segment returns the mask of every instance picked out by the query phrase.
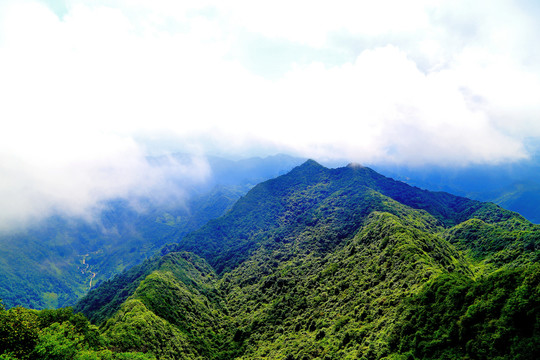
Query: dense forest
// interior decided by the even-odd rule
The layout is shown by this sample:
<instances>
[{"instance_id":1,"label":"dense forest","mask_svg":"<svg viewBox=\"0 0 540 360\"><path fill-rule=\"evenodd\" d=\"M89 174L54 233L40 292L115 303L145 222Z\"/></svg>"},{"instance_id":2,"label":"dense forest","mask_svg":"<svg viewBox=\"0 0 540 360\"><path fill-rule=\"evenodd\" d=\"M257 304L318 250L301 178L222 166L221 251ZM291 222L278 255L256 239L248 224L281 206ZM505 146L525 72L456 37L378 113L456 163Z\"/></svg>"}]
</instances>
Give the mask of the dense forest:
<instances>
[{"instance_id":1,"label":"dense forest","mask_svg":"<svg viewBox=\"0 0 540 360\"><path fill-rule=\"evenodd\" d=\"M301 164L304 160L284 155L277 155L264 158L251 158L233 161L217 157L206 158L210 172L205 179L195 183L188 183L180 177L171 175L167 179L167 187L162 190L163 194L151 194L146 197L123 199L112 199L99 205L100 211L90 218L77 218L59 214L31 224L27 227L5 233L0 231L0 296L6 307L22 306L35 309L53 308L71 306L94 286L154 255L165 244L179 240L188 233L201 227L209 221L222 215L243 195L257 183L290 171L295 166ZM155 157L147 159L156 170L186 166L193 160L191 155L176 154L165 157Z\"/></svg>"},{"instance_id":2,"label":"dense forest","mask_svg":"<svg viewBox=\"0 0 540 360\"><path fill-rule=\"evenodd\" d=\"M159 254L103 282L71 308L52 310L0 309L0 359L275 359L294 360L317 359L540 359L540 228L519 215L492 204L475 201L445 193L422 190L385 177L368 168L354 165L336 169L328 169L310 160L285 175L260 183L243 196L223 215L184 237L163 247Z\"/></svg>"}]
</instances>

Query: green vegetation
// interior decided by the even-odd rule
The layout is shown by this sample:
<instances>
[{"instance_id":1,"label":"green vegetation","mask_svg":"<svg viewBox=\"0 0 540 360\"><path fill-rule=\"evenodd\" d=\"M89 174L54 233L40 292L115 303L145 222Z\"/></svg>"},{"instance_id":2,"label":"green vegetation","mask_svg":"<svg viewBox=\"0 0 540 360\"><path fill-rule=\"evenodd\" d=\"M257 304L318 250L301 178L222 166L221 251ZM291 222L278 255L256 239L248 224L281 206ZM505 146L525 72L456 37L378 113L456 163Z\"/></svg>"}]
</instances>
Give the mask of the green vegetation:
<instances>
[{"instance_id":1,"label":"green vegetation","mask_svg":"<svg viewBox=\"0 0 540 360\"><path fill-rule=\"evenodd\" d=\"M464 222L452 228L445 232L445 238L459 249L466 251L474 258L479 260L483 260L487 263L492 263L497 267L510 263L519 264L537 263L540 259L539 255L540 243L540 226L531 223L518 215L509 219L496 222L488 223L478 218L474 218Z\"/></svg>"},{"instance_id":2,"label":"green vegetation","mask_svg":"<svg viewBox=\"0 0 540 360\"><path fill-rule=\"evenodd\" d=\"M188 205L184 204L179 208L168 209L169 213L154 209L144 213L139 213L123 201L111 202L96 223L89 224L81 220L68 220L59 218L49 219L47 224L16 234L0 236L0 296L8 307L23 305L30 308L41 309L72 305L90 289L90 280L95 285L112 277L152 256L173 239L179 239L189 232L201 226L209 220L220 215L233 205L237 198L247 190L242 191L232 187L216 189L194 197ZM173 217L170 213L174 214L174 221L168 220L168 216Z\"/></svg>"},{"instance_id":3,"label":"green vegetation","mask_svg":"<svg viewBox=\"0 0 540 360\"><path fill-rule=\"evenodd\" d=\"M134 266L153 256L166 244L180 239L188 233L201 227L209 221L222 215L231 208L236 201L258 182L276 176L300 163L301 159L279 155L274 157L248 159L240 161L233 161L217 158L207 158L212 172L206 180L200 184L183 183L183 179L172 176L161 194L153 194L148 198L114 199L98 205L101 210L90 220L57 215L24 228L0 234L0 295L6 307L23 306L35 309L53 308L72 305L93 287ZM191 162L191 156L179 154L171 157L148 159L150 165L158 167L162 165L172 167Z\"/></svg>"},{"instance_id":4,"label":"green vegetation","mask_svg":"<svg viewBox=\"0 0 540 360\"><path fill-rule=\"evenodd\" d=\"M426 359L451 359L460 358L483 359L538 359L540 348L540 268L539 263L522 268L497 271L475 281L461 275L451 274L438 277L426 285L419 294L408 300L400 310L401 314L392 333L390 344L392 350L410 354L417 358Z\"/></svg>"},{"instance_id":5,"label":"green vegetation","mask_svg":"<svg viewBox=\"0 0 540 360\"><path fill-rule=\"evenodd\" d=\"M48 345L69 343L80 353L89 351L89 356L154 356L158 359L457 359L536 359L540 357L540 245L540 228L518 215L493 205L441 193L430 193L386 178L368 169L354 166L330 170L310 161L286 175L257 185L224 215L185 237L180 242L163 247L160 254L102 283L78 303L74 311L82 311L94 325L87 325L89 337L72 321L73 313L68 311L67 320L42 322L19 316L30 330L20 332L22 345L44 354L56 348ZM18 311L22 314L41 314L15 307L5 313ZM20 350L12 346L9 356L22 356Z\"/></svg>"},{"instance_id":6,"label":"green vegetation","mask_svg":"<svg viewBox=\"0 0 540 360\"><path fill-rule=\"evenodd\" d=\"M237 322L244 348L243 358L250 359L260 358L269 359L285 356L296 359L311 358L329 358L333 359L354 358L364 353L368 358L380 358L388 353L388 347L385 343L389 326L397 315L397 306L406 295L417 290L422 283L450 268L455 272L467 274L468 268L464 259L454 257L449 246L434 235L406 225L397 216L386 213L373 213L364 226L354 237L332 252L322 256L311 253L306 256L296 256L280 264L271 274L263 275L258 270L262 264L245 263L223 279L223 290L230 295L229 304L233 305L235 310L233 314ZM272 253L266 252L265 257L272 263ZM433 251L441 256L434 257L428 253Z\"/></svg>"},{"instance_id":7,"label":"green vegetation","mask_svg":"<svg viewBox=\"0 0 540 360\"><path fill-rule=\"evenodd\" d=\"M106 339L100 335L98 328L90 324L88 320L80 313L74 314L71 308L64 308L56 310L30 310L18 307L7 310L0 303L0 359L62 360L156 360L155 356L151 354L112 351Z\"/></svg>"}]
</instances>

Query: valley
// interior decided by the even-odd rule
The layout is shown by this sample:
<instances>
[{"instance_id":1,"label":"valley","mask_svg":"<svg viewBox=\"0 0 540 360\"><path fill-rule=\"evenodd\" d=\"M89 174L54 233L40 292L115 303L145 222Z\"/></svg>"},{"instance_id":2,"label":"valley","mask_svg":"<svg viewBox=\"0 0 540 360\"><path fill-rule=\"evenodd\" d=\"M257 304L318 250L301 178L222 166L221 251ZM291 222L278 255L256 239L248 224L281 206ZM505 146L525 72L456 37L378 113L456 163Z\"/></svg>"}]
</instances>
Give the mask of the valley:
<instances>
[{"instance_id":1,"label":"valley","mask_svg":"<svg viewBox=\"0 0 540 360\"><path fill-rule=\"evenodd\" d=\"M87 254L83 255L79 255L82 257L82 262L83 268L81 269L81 273L84 274L89 274L90 276L90 278L88 287L89 291L92 287L92 283L95 277L96 277L96 273L89 270L90 265L87 263L86 262L86 258L91 254Z\"/></svg>"},{"instance_id":2,"label":"valley","mask_svg":"<svg viewBox=\"0 0 540 360\"><path fill-rule=\"evenodd\" d=\"M283 155L277 155L264 158L254 158L235 161L214 157L207 158L213 173L203 182L195 185L186 185L181 178L170 178L170 186L166 190L168 200L164 202L155 198L115 199L102 204L100 212L90 220L60 215L54 216L25 228L0 235L0 297L8 308L19 305L35 309L71 306L93 286L151 257L167 243L177 241L190 232L202 226L210 220L219 217L233 205L238 198L259 182L288 171L304 160ZM191 161L191 155L177 154L173 157L148 159L155 167L171 166L171 162L177 166ZM83 259L92 272L86 273L80 271L81 254L90 254ZM179 198L169 195L186 192L185 196Z\"/></svg>"}]
</instances>

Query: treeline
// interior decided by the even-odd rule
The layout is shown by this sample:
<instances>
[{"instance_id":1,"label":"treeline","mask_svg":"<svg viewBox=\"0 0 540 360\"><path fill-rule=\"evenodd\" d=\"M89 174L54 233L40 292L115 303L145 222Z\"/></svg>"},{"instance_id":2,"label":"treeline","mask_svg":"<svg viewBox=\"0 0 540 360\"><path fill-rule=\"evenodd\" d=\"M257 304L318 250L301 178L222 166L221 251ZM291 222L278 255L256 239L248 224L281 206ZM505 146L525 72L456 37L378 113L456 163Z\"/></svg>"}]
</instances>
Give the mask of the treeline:
<instances>
[{"instance_id":1,"label":"treeline","mask_svg":"<svg viewBox=\"0 0 540 360\"><path fill-rule=\"evenodd\" d=\"M389 343L391 350L399 354L407 354L402 358L419 359L540 359L540 264L535 264L525 268L509 269L499 271L475 281L460 274L448 274L438 277L424 287L419 293L408 300L400 309L401 314L391 334Z\"/></svg>"},{"instance_id":2,"label":"treeline","mask_svg":"<svg viewBox=\"0 0 540 360\"><path fill-rule=\"evenodd\" d=\"M7 360L153 360L157 359L151 354L146 354L139 352L117 352L109 346L106 338L102 336L98 328L90 324L86 317L79 313L73 313L72 308L64 308L53 310L31 310L21 307L12 308L7 311L0 302L0 360Z\"/></svg>"}]
</instances>

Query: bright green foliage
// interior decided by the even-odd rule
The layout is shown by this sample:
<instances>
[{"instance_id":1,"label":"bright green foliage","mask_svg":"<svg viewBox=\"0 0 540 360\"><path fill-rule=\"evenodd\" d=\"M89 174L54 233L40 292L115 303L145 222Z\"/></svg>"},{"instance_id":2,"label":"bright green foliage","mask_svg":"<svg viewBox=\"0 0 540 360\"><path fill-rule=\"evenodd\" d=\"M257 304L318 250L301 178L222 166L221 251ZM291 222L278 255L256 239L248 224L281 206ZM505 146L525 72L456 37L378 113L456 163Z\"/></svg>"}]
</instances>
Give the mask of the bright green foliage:
<instances>
[{"instance_id":1,"label":"bright green foliage","mask_svg":"<svg viewBox=\"0 0 540 360\"><path fill-rule=\"evenodd\" d=\"M84 339L84 335L78 332L72 324L68 322L62 323L55 323L44 329L40 332L39 341L32 354L37 358L45 360L63 360L74 359L77 353L85 348Z\"/></svg>"},{"instance_id":2,"label":"bright green foliage","mask_svg":"<svg viewBox=\"0 0 540 360\"><path fill-rule=\"evenodd\" d=\"M6 353L21 359L27 359L29 354L35 346L37 342L39 329L37 325L37 316L35 311L25 309L21 307L17 307L9 310L0 309L0 354Z\"/></svg>"},{"instance_id":3,"label":"bright green foliage","mask_svg":"<svg viewBox=\"0 0 540 360\"><path fill-rule=\"evenodd\" d=\"M412 298L400 309L401 315L397 326L392 332L391 348L402 353L408 352L419 358L426 359L482 358L493 359L511 358L516 359L534 359L540 357L540 266L536 265L527 268L499 271L475 281L462 275L451 274L438 277L426 285L420 293Z\"/></svg>"},{"instance_id":4,"label":"bright green foliage","mask_svg":"<svg viewBox=\"0 0 540 360\"><path fill-rule=\"evenodd\" d=\"M220 358L218 354L227 340L222 337L225 332L223 326L225 317L221 308L220 296L215 288L216 274L203 260L192 254L186 253L170 253L159 259L160 267L144 278L131 297L125 302L117 313L102 326L102 330L110 346L123 350L151 351L161 359Z\"/></svg>"},{"instance_id":5,"label":"bright green foliage","mask_svg":"<svg viewBox=\"0 0 540 360\"><path fill-rule=\"evenodd\" d=\"M152 194L152 199L132 198L124 200L119 199L100 204L101 211L93 221L62 216L53 216L13 232L0 234L0 296L8 308L18 306L39 309L71 306L92 288L126 269L139 264L159 251L163 245L181 238L189 232L198 229L212 219L219 217L255 184L290 169L302 160L286 156L275 156L262 159L248 159L241 161L231 161L212 157L208 158L211 169L210 177L200 184L186 183L178 184L182 179L170 179L158 200ZM147 159L151 164L172 166L189 161L189 157L175 155L171 158L155 158ZM187 194L182 194L181 199L177 196L180 189L189 190ZM172 196L165 196L169 190Z\"/></svg>"},{"instance_id":6,"label":"bright green foliage","mask_svg":"<svg viewBox=\"0 0 540 360\"><path fill-rule=\"evenodd\" d=\"M210 290L214 287L211 285L216 276L214 271L204 260L193 254L184 252L167 255L166 247L162 252L164 256L151 259L146 261L142 264L134 267L110 280L103 283L100 287L93 290L77 304L76 310L85 313L91 321L99 324L114 314L120 307L135 291L143 280L153 272L159 269L173 271L175 276L190 289L211 295Z\"/></svg>"},{"instance_id":7,"label":"bright green foliage","mask_svg":"<svg viewBox=\"0 0 540 360\"><path fill-rule=\"evenodd\" d=\"M10 353L3 353L5 354L0 354L0 360L17 360L17 358L13 355Z\"/></svg>"},{"instance_id":8,"label":"bright green foliage","mask_svg":"<svg viewBox=\"0 0 540 360\"><path fill-rule=\"evenodd\" d=\"M156 360L152 354L133 353L123 353L113 352L104 347L104 342L97 327L91 325L81 313L74 314L71 308L64 308L56 310L46 310L38 311L17 307L7 310L0 308L0 359L5 360L19 359L40 360L98 360L102 359L107 360L123 359Z\"/></svg>"},{"instance_id":9,"label":"bright green foliage","mask_svg":"<svg viewBox=\"0 0 540 360\"><path fill-rule=\"evenodd\" d=\"M249 188L243 187L239 189L232 186L221 188L193 197L187 205L182 203L182 207L170 210L175 216L175 222L163 221L165 214L157 209L142 214L131 208L128 203L120 201L109 203L100 220L93 225L81 220L54 218L50 219L44 224L17 234L0 235L0 297L3 298L7 307L22 306L38 309L72 305L88 291L91 278L93 286L154 255L161 247L175 238L179 238L203 225L209 220L223 214Z\"/></svg>"},{"instance_id":10,"label":"bright green foliage","mask_svg":"<svg viewBox=\"0 0 540 360\"><path fill-rule=\"evenodd\" d=\"M445 232L445 238L450 242L456 245L459 249L468 250L474 258L483 260L487 263L492 263L498 267L510 263L518 264L519 263L524 264L540 261L539 253L540 247L540 225L536 225L529 222L520 216L493 223L485 222L478 218L474 218L464 222L452 228Z\"/></svg>"},{"instance_id":11,"label":"bright green foliage","mask_svg":"<svg viewBox=\"0 0 540 360\"><path fill-rule=\"evenodd\" d=\"M50 353L68 351L67 343L81 359L119 357L121 352L138 351L125 356L155 356L159 359L421 359L492 359L536 359L538 350L539 303L538 228L517 215L495 206L445 194L427 192L386 178L366 168L352 166L330 170L310 161L286 175L257 185L222 217L212 221L180 242L163 247L161 254L119 275L92 291L75 307L100 326L98 331L67 310L38 312L36 322L49 330L39 332L36 348Z\"/></svg>"},{"instance_id":12,"label":"bright green foliage","mask_svg":"<svg viewBox=\"0 0 540 360\"><path fill-rule=\"evenodd\" d=\"M495 206L441 193L430 193L386 178L366 168L356 167L328 170L313 162L308 162L287 175L257 185L225 215L184 238L179 244L166 246L162 251L163 257L152 259L96 289L78 307L95 320L109 319L101 328L110 346L123 350L150 350L162 359L193 358L216 359L344 359L485 358L489 357L535 359L538 335L538 288L536 267L525 268L538 260L537 238L539 229L518 215ZM506 348L500 348L496 341L511 337ZM111 292L116 296L104 301ZM193 251L204 259L184 251Z\"/></svg>"},{"instance_id":13,"label":"bright green foliage","mask_svg":"<svg viewBox=\"0 0 540 360\"><path fill-rule=\"evenodd\" d=\"M267 275L261 272L262 263L278 263L274 256L281 257L278 252L258 252L253 258L261 258L266 260L247 262L223 278L221 285L229 295L229 305L236 310L232 314L237 320L239 329L234 338L244 345L244 359L266 358L271 359L287 355L297 359L317 357L339 359L365 354L370 358L379 358L389 353L385 340L387 329L396 315L396 307L407 293L416 291L424 281L447 271L469 273L466 261L462 257L455 258L451 246L435 236L419 229L405 225L404 221L389 213L374 213L355 237L325 256L309 255L294 256L280 264ZM294 244L299 248L311 246L308 244Z\"/></svg>"},{"instance_id":14,"label":"bright green foliage","mask_svg":"<svg viewBox=\"0 0 540 360\"><path fill-rule=\"evenodd\" d=\"M140 351L145 352L149 351L154 353L161 359L174 359L184 356L189 359L196 358L188 346L186 336L165 320L157 316L147 309L145 305L139 300L128 300L117 313L117 314L106 323L104 327L104 333L109 345L121 351Z\"/></svg>"}]
</instances>

